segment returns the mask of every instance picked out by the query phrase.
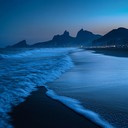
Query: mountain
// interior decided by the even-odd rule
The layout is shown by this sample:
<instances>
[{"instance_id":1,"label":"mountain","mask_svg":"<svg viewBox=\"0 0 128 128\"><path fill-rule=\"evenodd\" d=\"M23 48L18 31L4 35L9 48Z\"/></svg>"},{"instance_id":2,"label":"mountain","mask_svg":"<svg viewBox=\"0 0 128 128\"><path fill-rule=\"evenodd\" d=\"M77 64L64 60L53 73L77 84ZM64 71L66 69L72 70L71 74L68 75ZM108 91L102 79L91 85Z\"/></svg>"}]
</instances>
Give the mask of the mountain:
<instances>
[{"instance_id":1,"label":"mountain","mask_svg":"<svg viewBox=\"0 0 128 128\"><path fill-rule=\"evenodd\" d=\"M7 46L7 48L20 48L29 47L29 46L26 42L26 40L23 40L11 46Z\"/></svg>"},{"instance_id":2,"label":"mountain","mask_svg":"<svg viewBox=\"0 0 128 128\"><path fill-rule=\"evenodd\" d=\"M79 30L75 39L75 42L78 42L76 43L84 46L89 46L93 43L91 43L92 41L101 37L101 35L99 35L93 34L93 33L86 30L81 29L80 32Z\"/></svg>"},{"instance_id":3,"label":"mountain","mask_svg":"<svg viewBox=\"0 0 128 128\"><path fill-rule=\"evenodd\" d=\"M109 32L105 35L98 39L94 41L93 42L94 47L96 45L97 46L101 46L108 45L106 46L115 45L117 46L122 45L127 45L128 43L128 29L120 27L121 28L115 29L113 29L113 30Z\"/></svg>"},{"instance_id":4,"label":"mountain","mask_svg":"<svg viewBox=\"0 0 128 128\"><path fill-rule=\"evenodd\" d=\"M26 40L23 40L19 42L18 43L11 46L7 46L10 48L10 47L12 48L16 48L31 47L38 47L38 48L42 47L46 48L53 47L77 47L86 46L90 46L93 44L91 43L93 39L94 40L97 39L101 37L100 35L96 35L91 32L81 29L77 34L77 36L75 37L71 37L68 31L65 30L63 34L59 35L55 35L52 40L47 41L43 42L39 42L32 45L28 45L26 42Z\"/></svg>"},{"instance_id":5,"label":"mountain","mask_svg":"<svg viewBox=\"0 0 128 128\"><path fill-rule=\"evenodd\" d=\"M74 37L72 37L70 36L68 31L63 31L65 32L61 35L55 35L52 40L44 42L40 42L33 45L31 46L34 47L65 47L72 46L72 45L74 41Z\"/></svg>"},{"instance_id":6,"label":"mountain","mask_svg":"<svg viewBox=\"0 0 128 128\"><path fill-rule=\"evenodd\" d=\"M75 38L70 36L68 31L63 31L65 32L61 35L55 35L52 40L52 41L55 45L59 47L60 46L72 46L74 42L74 40Z\"/></svg>"},{"instance_id":7,"label":"mountain","mask_svg":"<svg viewBox=\"0 0 128 128\"><path fill-rule=\"evenodd\" d=\"M65 32L61 35L55 35L52 40L45 42L40 42L33 45L31 46L34 47L68 47L79 46L83 45L81 46L86 46L91 45L91 41L95 39L97 39L101 37L100 35L96 35L88 31L81 29L77 34L77 36L75 37L71 37L68 31L63 31Z\"/></svg>"},{"instance_id":8,"label":"mountain","mask_svg":"<svg viewBox=\"0 0 128 128\"><path fill-rule=\"evenodd\" d=\"M90 32L86 30L81 29L77 34L76 39L78 41L83 42L87 41L91 41L95 39L97 39L101 37L101 35L96 35L91 32Z\"/></svg>"}]
</instances>

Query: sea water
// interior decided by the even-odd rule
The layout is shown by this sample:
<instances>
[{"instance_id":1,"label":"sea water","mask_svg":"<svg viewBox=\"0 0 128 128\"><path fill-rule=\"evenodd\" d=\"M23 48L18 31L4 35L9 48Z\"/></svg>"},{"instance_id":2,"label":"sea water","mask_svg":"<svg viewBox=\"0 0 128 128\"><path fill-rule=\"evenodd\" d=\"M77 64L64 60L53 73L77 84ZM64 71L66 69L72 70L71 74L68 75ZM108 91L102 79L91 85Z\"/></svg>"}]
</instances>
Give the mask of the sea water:
<instances>
[{"instance_id":1,"label":"sea water","mask_svg":"<svg viewBox=\"0 0 128 128\"><path fill-rule=\"evenodd\" d=\"M91 120L97 123L101 126L107 128L113 127L120 128L128 128L128 101L127 103L128 97L128 58L112 56L108 56L100 54L96 54L91 51L90 51L84 50L86 51L77 52L72 54L71 57L75 66L67 72L62 75L59 79L54 81L53 83L49 84L49 88L55 92L60 96L70 97L74 99L77 99L78 103L75 101L74 106L71 106L74 110L82 114ZM71 102L67 103L70 108L70 103Z\"/></svg>"},{"instance_id":2,"label":"sea water","mask_svg":"<svg viewBox=\"0 0 128 128\"><path fill-rule=\"evenodd\" d=\"M32 91L36 90L38 86L46 86L47 90L46 94L55 100L58 100L72 109L77 112L83 115L96 123L105 128L117 127L122 128L127 128L128 124L128 104L127 102L128 96L127 92L128 88L128 78L127 80L128 72L128 59L102 55L92 53L91 51L81 50L73 48L52 48L50 49L1 49L0 52L0 128L8 127L6 128L13 127L9 123L11 117L7 114L13 109L11 108L19 104L24 101L27 96L29 96Z\"/></svg>"}]
</instances>

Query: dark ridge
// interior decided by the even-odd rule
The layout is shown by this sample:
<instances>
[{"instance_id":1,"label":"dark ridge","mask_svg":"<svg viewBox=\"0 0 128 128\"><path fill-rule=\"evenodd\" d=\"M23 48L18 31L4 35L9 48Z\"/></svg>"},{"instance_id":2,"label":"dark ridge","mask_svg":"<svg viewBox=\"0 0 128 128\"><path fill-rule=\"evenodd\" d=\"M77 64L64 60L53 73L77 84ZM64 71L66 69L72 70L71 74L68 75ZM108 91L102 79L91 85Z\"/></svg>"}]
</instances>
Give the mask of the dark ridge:
<instances>
[{"instance_id":1,"label":"dark ridge","mask_svg":"<svg viewBox=\"0 0 128 128\"><path fill-rule=\"evenodd\" d=\"M82 29L78 32L76 37L71 37L68 31L65 30L63 34L61 35L55 35L52 40L45 42L40 42L33 45L31 46L34 47L72 47L77 46L75 47L85 46L89 46L91 45L91 41L95 39L97 39L102 36L98 35L96 35L91 32L90 32Z\"/></svg>"},{"instance_id":2,"label":"dark ridge","mask_svg":"<svg viewBox=\"0 0 128 128\"><path fill-rule=\"evenodd\" d=\"M20 48L29 47L29 46L26 42L26 40L23 40L11 46L7 46L7 48Z\"/></svg>"},{"instance_id":3,"label":"dark ridge","mask_svg":"<svg viewBox=\"0 0 128 128\"><path fill-rule=\"evenodd\" d=\"M97 39L101 37L101 35L96 35L91 32L90 32L86 30L81 29L77 34L76 39L77 42L85 42L83 44L88 41L93 41L91 40Z\"/></svg>"},{"instance_id":4,"label":"dark ridge","mask_svg":"<svg viewBox=\"0 0 128 128\"><path fill-rule=\"evenodd\" d=\"M33 45L31 46L34 47L69 47L73 46L74 38L75 37L71 37L68 31L63 31L65 32L61 35L55 35L52 40L44 42L40 42Z\"/></svg>"},{"instance_id":5,"label":"dark ridge","mask_svg":"<svg viewBox=\"0 0 128 128\"><path fill-rule=\"evenodd\" d=\"M121 27L117 29L113 29L113 30L109 32L105 35L98 39L94 41L93 42L94 47L96 45L109 45L107 46L112 45L124 45L128 44L128 29Z\"/></svg>"}]
</instances>

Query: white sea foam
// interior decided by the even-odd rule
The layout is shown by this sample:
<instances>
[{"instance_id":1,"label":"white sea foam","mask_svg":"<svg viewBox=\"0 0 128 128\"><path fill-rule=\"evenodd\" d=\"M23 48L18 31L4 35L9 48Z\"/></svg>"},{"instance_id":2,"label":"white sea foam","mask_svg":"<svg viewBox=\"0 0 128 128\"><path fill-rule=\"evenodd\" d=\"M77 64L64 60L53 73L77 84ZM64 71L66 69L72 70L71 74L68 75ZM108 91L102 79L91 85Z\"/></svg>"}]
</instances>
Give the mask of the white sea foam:
<instances>
[{"instance_id":1,"label":"white sea foam","mask_svg":"<svg viewBox=\"0 0 128 128\"><path fill-rule=\"evenodd\" d=\"M54 91L49 89L48 86L44 86L46 87L48 91L46 92L47 96L51 97L52 99L57 100L59 101L73 110L78 113L84 116L94 122L100 126L104 128L115 128L111 125L106 121L102 118L98 114L83 107L79 101L75 99L68 97L64 96L60 96L55 93Z\"/></svg>"},{"instance_id":2,"label":"white sea foam","mask_svg":"<svg viewBox=\"0 0 128 128\"><path fill-rule=\"evenodd\" d=\"M12 58L10 59L14 58L18 58L31 57L41 57L39 56L43 57L44 55L44 57L55 56L60 56L61 53L63 55L69 53L70 52L77 51L75 50L79 51L82 49L70 48L41 48L39 49L23 49L25 50L22 49L19 53L17 50L17 53L12 52L11 54L5 53L7 54L0 54L0 58Z\"/></svg>"}]
</instances>

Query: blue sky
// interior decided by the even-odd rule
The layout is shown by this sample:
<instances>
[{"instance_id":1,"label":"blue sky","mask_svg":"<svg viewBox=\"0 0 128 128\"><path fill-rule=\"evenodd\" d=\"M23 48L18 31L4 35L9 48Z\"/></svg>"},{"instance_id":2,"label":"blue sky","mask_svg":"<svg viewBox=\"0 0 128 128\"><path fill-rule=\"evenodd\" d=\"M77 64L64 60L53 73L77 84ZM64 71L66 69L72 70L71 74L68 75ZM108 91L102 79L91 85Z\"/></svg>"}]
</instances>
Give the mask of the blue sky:
<instances>
[{"instance_id":1,"label":"blue sky","mask_svg":"<svg viewBox=\"0 0 128 128\"><path fill-rule=\"evenodd\" d=\"M72 36L76 36L77 31L83 28L98 34L105 34L110 30L120 27L124 27L128 28L128 0L0 0L0 46L6 46L6 45L15 43L23 39L27 39L29 43L33 43L41 41L44 41L52 39L53 35L58 34L62 34L64 30L68 30Z\"/></svg>"}]
</instances>

